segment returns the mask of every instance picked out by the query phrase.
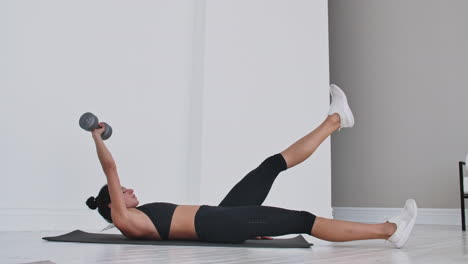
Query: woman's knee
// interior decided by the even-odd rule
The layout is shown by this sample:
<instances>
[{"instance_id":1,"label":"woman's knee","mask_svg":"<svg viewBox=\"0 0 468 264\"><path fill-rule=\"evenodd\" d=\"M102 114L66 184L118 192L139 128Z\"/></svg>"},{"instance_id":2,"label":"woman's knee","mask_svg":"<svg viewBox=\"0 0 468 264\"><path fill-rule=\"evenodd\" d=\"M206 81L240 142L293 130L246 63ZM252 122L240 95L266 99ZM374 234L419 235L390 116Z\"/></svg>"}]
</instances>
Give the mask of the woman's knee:
<instances>
[{"instance_id":1,"label":"woman's knee","mask_svg":"<svg viewBox=\"0 0 468 264\"><path fill-rule=\"evenodd\" d=\"M287 164L285 159L281 153L277 153L277 154L271 156L267 158L261 163L259 167L265 168L269 168L274 170L278 172L278 173L287 169Z\"/></svg>"}]
</instances>

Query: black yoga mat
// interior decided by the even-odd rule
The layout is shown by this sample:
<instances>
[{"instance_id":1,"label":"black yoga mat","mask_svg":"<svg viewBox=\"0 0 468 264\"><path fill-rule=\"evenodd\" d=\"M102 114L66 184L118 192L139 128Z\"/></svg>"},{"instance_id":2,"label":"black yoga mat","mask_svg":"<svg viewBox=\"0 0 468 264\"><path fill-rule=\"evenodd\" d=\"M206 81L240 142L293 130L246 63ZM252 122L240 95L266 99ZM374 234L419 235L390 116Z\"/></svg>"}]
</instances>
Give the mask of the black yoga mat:
<instances>
[{"instance_id":1,"label":"black yoga mat","mask_svg":"<svg viewBox=\"0 0 468 264\"><path fill-rule=\"evenodd\" d=\"M135 240L129 239L120 234L110 234L90 233L79 230L74 231L63 235L52 237L44 237L42 238L49 241L64 242L100 243L107 244L128 244L151 245L191 246L199 246L222 247L246 247L269 248L310 248L311 244L310 245L301 234L293 238L270 239L263 239L259 240L255 239L251 239L239 244L221 243L214 243L186 240L170 240L166 241L148 240Z\"/></svg>"}]
</instances>

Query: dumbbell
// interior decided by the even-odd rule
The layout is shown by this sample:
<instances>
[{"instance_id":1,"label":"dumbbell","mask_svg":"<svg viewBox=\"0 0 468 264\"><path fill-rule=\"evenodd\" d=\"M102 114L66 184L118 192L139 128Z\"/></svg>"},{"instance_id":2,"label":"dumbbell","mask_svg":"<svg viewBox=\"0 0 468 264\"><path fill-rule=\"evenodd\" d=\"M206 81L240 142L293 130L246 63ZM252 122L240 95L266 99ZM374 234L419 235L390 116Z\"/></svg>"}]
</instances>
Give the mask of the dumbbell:
<instances>
[{"instance_id":1,"label":"dumbbell","mask_svg":"<svg viewBox=\"0 0 468 264\"><path fill-rule=\"evenodd\" d=\"M79 124L81 128L87 131L92 131L97 128L101 128L99 124L98 118L93 114L89 112L86 112L80 117ZM101 138L104 140L108 139L112 134L112 128L107 123L103 122L104 128L105 126L105 131L101 134Z\"/></svg>"}]
</instances>

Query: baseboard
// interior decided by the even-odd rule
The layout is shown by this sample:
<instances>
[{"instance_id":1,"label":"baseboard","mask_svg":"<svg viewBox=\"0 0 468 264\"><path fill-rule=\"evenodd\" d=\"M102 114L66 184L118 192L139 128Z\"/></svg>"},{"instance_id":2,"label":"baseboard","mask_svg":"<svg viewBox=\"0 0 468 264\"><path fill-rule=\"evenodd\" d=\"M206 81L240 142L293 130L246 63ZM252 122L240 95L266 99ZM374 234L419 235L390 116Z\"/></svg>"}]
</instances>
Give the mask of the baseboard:
<instances>
[{"instance_id":1,"label":"baseboard","mask_svg":"<svg viewBox=\"0 0 468 264\"><path fill-rule=\"evenodd\" d=\"M0 211L0 231L72 231L78 229L85 231L100 231L109 224L95 211L87 209L18 209L2 208Z\"/></svg>"},{"instance_id":2,"label":"baseboard","mask_svg":"<svg viewBox=\"0 0 468 264\"><path fill-rule=\"evenodd\" d=\"M376 223L385 222L387 219L400 213L401 208L378 208L356 207L333 207L333 215L334 219L368 223ZM416 223L417 224L452 225L461 225L461 210L459 209L426 208L419 208ZM468 216L467 210L465 210L465 216Z\"/></svg>"}]
</instances>

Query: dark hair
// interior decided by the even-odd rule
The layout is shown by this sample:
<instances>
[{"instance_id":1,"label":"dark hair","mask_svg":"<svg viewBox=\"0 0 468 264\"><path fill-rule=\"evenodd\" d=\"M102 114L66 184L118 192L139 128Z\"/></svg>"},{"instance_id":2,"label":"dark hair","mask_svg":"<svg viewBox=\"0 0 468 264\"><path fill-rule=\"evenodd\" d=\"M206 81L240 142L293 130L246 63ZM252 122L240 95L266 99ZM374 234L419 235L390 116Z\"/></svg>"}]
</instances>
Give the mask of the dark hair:
<instances>
[{"instance_id":1,"label":"dark hair","mask_svg":"<svg viewBox=\"0 0 468 264\"><path fill-rule=\"evenodd\" d=\"M98 196L96 198L92 196L87 199L86 203L90 209L94 210L97 208L99 213L107 222L112 223L113 223L111 216L111 209L107 205L111 202L108 188L107 184L103 186L99 192Z\"/></svg>"}]
</instances>

